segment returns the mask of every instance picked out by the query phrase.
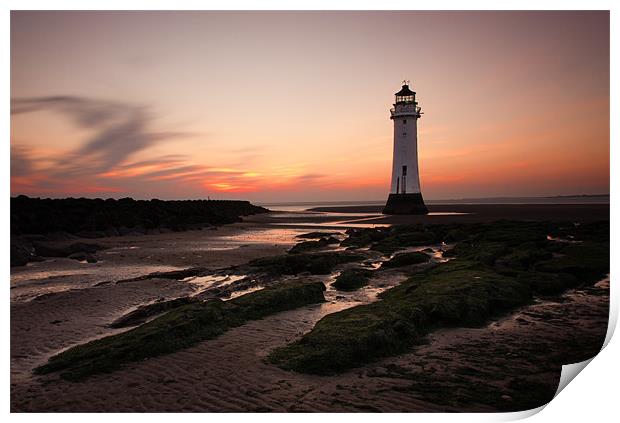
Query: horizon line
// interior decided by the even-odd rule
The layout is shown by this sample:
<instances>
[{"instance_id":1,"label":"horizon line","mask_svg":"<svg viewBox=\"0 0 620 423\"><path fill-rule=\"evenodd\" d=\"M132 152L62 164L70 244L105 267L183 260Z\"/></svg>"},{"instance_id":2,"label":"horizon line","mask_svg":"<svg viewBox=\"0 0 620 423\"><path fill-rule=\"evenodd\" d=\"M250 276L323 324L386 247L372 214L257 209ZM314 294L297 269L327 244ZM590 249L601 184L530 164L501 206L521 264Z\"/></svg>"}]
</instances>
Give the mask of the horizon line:
<instances>
[{"instance_id":1,"label":"horizon line","mask_svg":"<svg viewBox=\"0 0 620 423\"><path fill-rule=\"evenodd\" d=\"M76 199L115 199L130 198L134 200L145 200L178 201L195 200L220 201L224 200L235 201L249 201L254 204L274 206L296 204L301 205L310 204L308 205L321 204L353 204L366 202L381 203L387 201L383 199L337 200L295 201L273 201L249 200L241 198L211 198L211 195L206 198L186 198L162 199L154 197L150 198L135 198L130 196L114 197L98 197L76 196L54 197L34 196L23 194L17 194L10 197L15 198L22 196L31 198L50 199L67 199L71 198ZM533 196L502 196L480 197L445 198L433 199L425 199L426 202L451 201L494 200L529 199L546 199L579 198L610 197L610 193L598 194L581 194L559 195Z\"/></svg>"}]
</instances>

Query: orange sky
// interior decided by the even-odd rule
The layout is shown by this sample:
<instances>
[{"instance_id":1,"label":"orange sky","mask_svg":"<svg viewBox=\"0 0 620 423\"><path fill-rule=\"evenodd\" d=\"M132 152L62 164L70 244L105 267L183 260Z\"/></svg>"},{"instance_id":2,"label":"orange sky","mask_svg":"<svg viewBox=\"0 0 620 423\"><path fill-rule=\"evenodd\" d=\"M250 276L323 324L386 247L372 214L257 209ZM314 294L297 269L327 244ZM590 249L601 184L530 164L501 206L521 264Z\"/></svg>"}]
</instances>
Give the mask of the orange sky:
<instances>
[{"instance_id":1,"label":"orange sky","mask_svg":"<svg viewBox=\"0 0 620 423\"><path fill-rule=\"evenodd\" d=\"M244 198L260 202L382 199L387 196L391 166L392 133L389 109L402 79L410 79L425 113L419 122L419 149L422 192L427 199L508 196L533 196L607 193L609 189L609 16L607 12L11 12L11 195L161 198Z\"/></svg>"}]
</instances>

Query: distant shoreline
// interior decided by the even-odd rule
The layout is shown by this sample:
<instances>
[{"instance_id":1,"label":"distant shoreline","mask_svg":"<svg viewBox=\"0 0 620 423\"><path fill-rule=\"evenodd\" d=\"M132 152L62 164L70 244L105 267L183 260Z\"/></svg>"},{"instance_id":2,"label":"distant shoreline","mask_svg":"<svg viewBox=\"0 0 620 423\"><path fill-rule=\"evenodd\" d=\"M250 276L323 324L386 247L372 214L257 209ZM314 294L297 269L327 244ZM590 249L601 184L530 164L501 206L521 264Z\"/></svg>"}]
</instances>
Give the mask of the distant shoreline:
<instances>
[{"instance_id":1,"label":"distant shoreline","mask_svg":"<svg viewBox=\"0 0 620 423\"><path fill-rule=\"evenodd\" d=\"M477 198L447 199L425 199L426 205L459 204L463 205L488 204L609 204L610 200L610 194L601 194L591 195L586 194L582 195L547 196L543 197L499 197ZM256 202L256 204L267 208L272 207L282 208L288 206L293 206L297 208L304 206L308 206L311 211L318 207L347 206L363 206L384 205L387 198L387 194L385 199L371 200L347 201L323 201L301 202Z\"/></svg>"}]
</instances>

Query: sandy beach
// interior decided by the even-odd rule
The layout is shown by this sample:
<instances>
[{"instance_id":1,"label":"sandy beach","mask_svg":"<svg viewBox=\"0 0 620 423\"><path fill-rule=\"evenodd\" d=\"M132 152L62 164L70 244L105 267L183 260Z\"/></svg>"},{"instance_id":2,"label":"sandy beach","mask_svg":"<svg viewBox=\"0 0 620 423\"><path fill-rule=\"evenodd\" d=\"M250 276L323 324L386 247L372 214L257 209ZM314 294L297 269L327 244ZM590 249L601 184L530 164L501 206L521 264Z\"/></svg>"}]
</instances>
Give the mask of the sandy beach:
<instances>
[{"instance_id":1,"label":"sandy beach","mask_svg":"<svg viewBox=\"0 0 620 423\"><path fill-rule=\"evenodd\" d=\"M580 221L608 219L609 205L551 206L432 206L430 216L383 217L368 209L336 209L323 212L281 212L245 217L243 222L208 230L95 239L105 249L97 253L98 263L84 263L66 258L56 258L11 269L11 410L15 412L88 411L483 411L519 409L532 405L522 392L534 391L551 398L559 380L561 364L584 360L599 351L607 329L609 280L568 291L559 297L537 298L534 302L478 328L443 329L429 335L426 343L398 356L389 357L335 376L316 376L287 371L265 362L272 349L288 344L310 330L324 315L377 300L377 294L401 283L407 276L396 269L385 271L364 288L352 293L341 293L330 287L335 276L302 274L285 278L325 282L327 302L303 307L251 321L212 339L173 353L130 364L114 372L94 375L83 381L72 382L59 378L57 374L35 376L31 371L57 353L90 340L127 330L110 328L111 322L142 305L199 293L205 286L196 278L153 277L129 282L121 282L151 273L201 267L220 282L242 277L250 260L284 253L300 240L295 236L317 229L333 231L342 238L346 229L389 225L395 223L451 223L455 220L486 221L501 219Z\"/></svg>"}]
</instances>

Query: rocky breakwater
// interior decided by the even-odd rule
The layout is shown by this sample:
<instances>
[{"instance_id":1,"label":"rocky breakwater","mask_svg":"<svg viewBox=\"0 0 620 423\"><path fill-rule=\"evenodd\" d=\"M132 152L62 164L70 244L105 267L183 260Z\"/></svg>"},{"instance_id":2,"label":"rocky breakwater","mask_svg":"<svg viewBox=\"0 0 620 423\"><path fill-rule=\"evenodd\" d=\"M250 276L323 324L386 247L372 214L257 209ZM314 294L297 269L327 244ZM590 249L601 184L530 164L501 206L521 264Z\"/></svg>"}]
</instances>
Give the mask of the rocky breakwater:
<instances>
[{"instance_id":1,"label":"rocky breakwater","mask_svg":"<svg viewBox=\"0 0 620 423\"><path fill-rule=\"evenodd\" d=\"M11 197L11 266L18 266L47 257L69 257L90 262L96 261L93 253L102 248L95 244L76 242L80 238L97 238L135 234L155 234L165 232L204 229L241 221L242 216L264 213L268 210L245 201L213 200L190 200L176 201L120 199L94 199L78 198L52 199L30 198L26 196ZM88 245L81 249L81 244Z\"/></svg>"}]
</instances>

